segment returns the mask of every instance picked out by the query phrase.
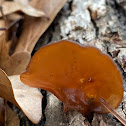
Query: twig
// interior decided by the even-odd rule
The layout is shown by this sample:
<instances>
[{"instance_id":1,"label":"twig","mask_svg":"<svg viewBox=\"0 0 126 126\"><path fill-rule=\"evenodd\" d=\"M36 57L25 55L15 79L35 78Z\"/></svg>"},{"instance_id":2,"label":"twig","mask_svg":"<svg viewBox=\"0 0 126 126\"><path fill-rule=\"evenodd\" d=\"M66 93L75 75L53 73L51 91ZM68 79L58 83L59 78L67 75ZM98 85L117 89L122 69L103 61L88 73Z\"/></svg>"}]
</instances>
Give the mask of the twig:
<instances>
[{"instance_id":1,"label":"twig","mask_svg":"<svg viewBox=\"0 0 126 126\"><path fill-rule=\"evenodd\" d=\"M116 109L114 109L102 98L100 98L100 101L103 106L112 114L125 126L126 126L126 120L121 117L115 110Z\"/></svg>"}]
</instances>

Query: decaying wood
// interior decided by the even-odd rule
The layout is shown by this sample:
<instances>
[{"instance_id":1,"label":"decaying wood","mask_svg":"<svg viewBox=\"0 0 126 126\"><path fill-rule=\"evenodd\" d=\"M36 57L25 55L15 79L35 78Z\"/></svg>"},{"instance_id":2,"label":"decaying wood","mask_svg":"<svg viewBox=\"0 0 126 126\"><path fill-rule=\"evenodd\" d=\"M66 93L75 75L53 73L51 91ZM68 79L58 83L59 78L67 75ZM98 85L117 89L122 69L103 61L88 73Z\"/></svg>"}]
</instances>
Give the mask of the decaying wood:
<instances>
[{"instance_id":1,"label":"decaying wood","mask_svg":"<svg viewBox=\"0 0 126 126\"><path fill-rule=\"evenodd\" d=\"M108 52L111 53L112 57L113 55L115 60L120 64L124 71L126 71L126 66L125 68L126 62L126 55L125 51L126 51L125 49L126 45L126 37L124 36L126 33L126 32L122 32L125 31L120 27L122 24L121 25L118 19L117 13L115 11L111 6L111 4L109 0L108 2L109 6L107 6L108 14L107 12L106 16L98 20L96 20L96 25L99 31L98 32L98 37L103 41L109 42L107 44ZM115 56L114 56L115 54L117 51L117 55ZM124 25L123 27L125 27Z\"/></svg>"},{"instance_id":2,"label":"decaying wood","mask_svg":"<svg viewBox=\"0 0 126 126\"><path fill-rule=\"evenodd\" d=\"M61 102L53 95L49 92L47 94L47 104L45 113L46 119L46 121L45 126L49 126L50 124L54 126L54 125L57 126L55 125L59 126L57 125L68 126L66 125L67 119L66 117L65 119L65 116L63 112L63 106ZM55 117L54 115L55 112Z\"/></svg>"},{"instance_id":3,"label":"decaying wood","mask_svg":"<svg viewBox=\"0 0 126 126\"><path fill-rule=\"evenodd\" d=\"M91 19L95 19L100 18L100 17L105 15L106 11L106 9L105 0L97 0L94 2L91 0L86 1L88 0L82 2L81 0L73 0L72 5L72 11L69 17L65 20L60 22L61 26L61 34L64 39L76 40L83 44L87 44L86 40L88 42L95 39L96 37L96 30Z\"/></svg>"},{"instance_id":4,"label":"decaying wood","mask_svg":"<svg viewBox=\"0 0 126 126\"><path fill-rule=\"evenodd\" d=\"M46 121L45 126L50 126L50 123L53 126L89 126L89 124L84 116L79 112L75 110L76 111L70 111L66 113L64 113L63 109L63 105L61 101L58 100L55 96L48 92L47 95L47 105L45 113L46 115Z\"/></svg>"}]
</instances>

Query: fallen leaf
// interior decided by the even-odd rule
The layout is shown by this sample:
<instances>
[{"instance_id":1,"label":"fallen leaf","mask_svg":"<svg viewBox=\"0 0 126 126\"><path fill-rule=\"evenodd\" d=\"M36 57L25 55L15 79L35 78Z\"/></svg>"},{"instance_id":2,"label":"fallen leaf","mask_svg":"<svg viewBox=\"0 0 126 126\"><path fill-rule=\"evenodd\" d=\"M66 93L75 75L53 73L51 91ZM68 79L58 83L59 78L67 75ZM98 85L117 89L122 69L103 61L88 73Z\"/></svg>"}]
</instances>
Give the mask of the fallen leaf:
<instances>
[{"instance_id":1,"label":"fallen leaf","mask_svg":"<svg viewBox=\"0 0 126 126\"><path fill-rule=\"evenodd\" d=\"M10 81L5 73L0 69L0 96L18 106L19 106L26 115L32 122L37 123L39 122L42 116L41 109L42 96L38 90L35 92L34 90L29 90L31 89L26 88L26 86L21 83L19 79L15 78L17 80L12 83ZM0 67L4 69L8 74L8 75L12 75L20 73L24 70L25 70L27 65L28 65L30 58L30 54L27 52L20 52L13 54L15 55L9 56L8 53L8 48L6 45L6 36L5 31L0 31ZM23 92L24 97L21 99L20 97L22 93ZM26 94L24 91L29 92L26 90L28 90L32 91ZM37 107L37 109L35 108L30 107L32 106ZM4 25L4 22L1 21L0 25L3 23ZM16 88L16 83L19 88ZM16 93L17 89L19 90L18 93ZM35 110L33 110L29 109L31 108ZM38 91L38 94L37 95L37 91ZM33 92L34 96L32 94ZM33 105L37 104L36 105L36 106ZM18 80L19 82L16 81ZM21 87L21 91L20 89ZM23 90L25 89L25 91ZM36 93L36 97L35 95ZM24 89L23 88L24 86Z\"/></svg>"},{"instance_id":2,"label":"fallen leaf","mask_svg":"<svg viewBox=\"0 0 126 126\"><path fill-rule=\"evenodd\" d=\"M7 105L6 106L6 126L20 126L20 121L18 117L14 111Z\"/></svg>"},{"instance_id":3,"label":"fallen leaf","mask_svg":"<svg viewBox=\"0 0 126 126\"><path fill-rule=\"evenodd\" d=\"M0 6L4 1L6 0L0 0Z\"/></svg>"},{"instance_id":4,"label":"fallen leaf","mask_svg":"<svg viewBox=\"0 0 126 126\"><path fill-rule=\"evenodd\" d=\"M13 54L10 56L9 55L9 47L7 42L6 44L6 32L4 31L0 31L0 68L2 68L7 74L8 75L14 75L18 74L17 75L22 73L22 70L23 72L26 68L29 62L31 57L29 53L27 52L20 52ZM5 23L4 20L0 20L0 27L5 27ZM11 41L10 43L12 43Z\"/></svg>"},{"instance_id":5,"label":"fallen leaf","mask_svg":"<svg viewBox=\"0 0 126 126\"><path fill-rule=\"evenodd\" d=\"M6 71L7 75L10 75L8 76L13 75L21 74L23 70L25 70L29 62L31 57L29 53L27 52L19 52L15 54L13 54L10 58L9 56L5 59L1 60L0 65L1 68ZM5 55L0 55L3 56Z\"/></svg>"},{"instance_id":6,"label":"fallen leaf","mask_svg":"<svg viewBox=\"0 0 126 126\"><path fill-rule=\"evenodd\" d=\"M8 51L8 49L6 45L6 39L5 35L6 35L5 33L1 35L0 38L0 68L2 68L7 74L8 75L17 75L22 73L22 70L23 72L26 68L29 62L31 57L29 53L27 52L20 52L16 53L11 56L9 56Z\"/></svg>"},{"instance_id":7,"label":"fallen leaf","mask_svg":"<svg viewBox=\"0 0 126 126\"><path fill-rule=\"evenodd\" d=\"M36 43L40 37L46 30L52 22L56 16L57 14L63 6L67 0L32 0L31 2L31 6L32 6L38 9L43 11L48 15L49 19L50 20L46 20L42 18L38 18L38 19L26 16L24 20L23 30L21 36L20 36L18 44L15 50L15 52L22 51L22 50L31 53Z\"/></svg>"},{"instance_id":8,"label":"fallen leaf","mask_svg":"<svg viewBox=\"0 0 126 126\"><path fill-rule=\"evenodd\" d=\"M29 4L29 0L15 0L13 1L18 2L26 5Z\"/></svg>"},{"instance_id":9,"label":"fallen leaf","mask_svg":"<svg viewBox=\"0 0 126 126\"><path fill-rule=\"evenodd\" d=\"M15 104L21 108L21 109L24 113L29 119L30 120L34 123L37 124L41 120L42 116L42 99L43 97L40 92L37 88L33 88L23 84L20 80L20 76L19 75L11 76L8 77L4 71L0 69L0 97L2 97L8 101L13 102L11 103Z\"/></svg>"},{"instance_id":10,"label":"fallen leaf","mask_svg":"<svg viewBox=\"0 0 126 126\"><path fill-rule=\"evenodd\" d=\"M0 28L2 28L6 26L5 23L6 22L2 19L0 19ZM3 34L5 34L5 31L1 30L0 31L0 36ZM0 39L1 40L1 37ZM0 42L1 44L1 41Z\"/></svg>"},{"instance_id":11,"label":"fallen leaf","mask_svg":"<svg viewBox=\"0 0 126 126\"><path fill-rule=\"evenodd\" d=\"M15 99L18 104L27 117L34 123L36 124L41 120L42 116L42 98L43 98L40 92L37 88L33 88L28 86L24 84L20 81L20 75L16 75L14 76L10 76L9 78L11 82L13 89Z\"/></svg>"},{"instance_id":12,"label":"fallen leaf","mask_svg":"<svg viewBox=\"0 0 126 126\"><path fill-rule=\"evenodd\" d=\"M13 45L12 41L8 42L10 43L6 43L6 35L5 31L3 31L1 36L0 37L0 62L0 68L2 68L9 76L12 75L21 74L26 68L29 62L31 57L30 54L32 51L37 41L41 35L46 30L53 20L58 12L62 7L67 0L61 0L57 2L55 1L57 0L49 1L44 0L46 1L36 0L38 1L33 0L31 4L46 12L49 16L50 20L49 21L45 20L42 18L37 18L37 19L32 17L26 16L26 18L24 22L25 24L23 30L24 28L22 35L20 36L19 45L18 44L14 52L15 53L10 56L9 55L10 45ZM2 20L4 24L1 26L0 27L6 27L5 24L4 20ZM14 16L14 17L10 15L10 20L11 18L13 19L18 17ZM27 24L28 26L28 27L26 26ZM10 3L9 1L8 3ZM11 8L13 8L12 6ZM43 30L42 28L43 26Z\"/></svg>"},{"instance_id":13,"label":"fallen leaf","mask_svg":"<svg viewBox=\"0 0 126 126\"><path fill-rule=\"evenodd\" d=\"M13 13L6 16L6 17L8 21L11 21L16 22L24 18L23 17L23 16L17 13Z\"/></svg>"},{"instance_id":14,"label":"fallen leaf","mask_svg":"<svg viewBox=\"0 0 126 126\"><path fill-rule=\"evenodd\" d=\"M10 1L7 1L3 2L2 6L1 4L3 11L4 15L6 15L19 11L21 11L26 14L30 16L37 17L47 17L43 11L36 10L36 9L29 5L25 5L18 2ZM2 17L2 15L0 12L0 17Z\"/></svg>"},{"instance_id":15,"label":"fallen leaf","mask_svg":"<svg viewBox=\"0 0 126 126\"><path fill-rule=\"evenodd\" d=\"M6 74L3 70L0 69L0 97L1 97L7 100L8 101L12 102L12 103L17 105L17 104L14 98L13 91L11 83Z\"/></svg>"},{"instance_id":16,"label":"fallen leaf","mask_svg":"<svg viewBox=\"0 0 126 126\"><path fill-rule=\"evenodd\" d=\"M8 79L8 76L7 75L11 75L21 74L21 72L25 70L29 62L31 57L29 53L24 51L24 50L19 52L19 51L15 53L10 56L9 53L10 48L11 50L11 45L13 45L14 44L12 40L10 40L7 43L8 35L6 32L7 31L0 31L0 68L2 68L3 70L0 69L0 96L4 98L6 100L11 102L21 108L21 109L24 113L32 122L36 124L41 120L42 116L42 104L41 106L42 100L42 96L38 89L29 87L25 85L20 81L19 76L10 76ZM8 22L9 24L11 20L14 21L20 20L22 17L19 16L21 15L17 15L13 13L13 14L8 15L6 16L9 22ZM0 28L4 28L8 29L7 25L5 20L1 19L0 22ZM16 125L16 126L18 125L14 123L14 119L13 122L10 116L10 119L8 119L7 125L11 126ZM33 14L30 10L29 13L31 13ZM4 70L6 71L4 73L3 69ZM3 120L2 118L1 116L1 120ZM37 14L39 14L38 11ZM6 76L6 72L7 74Z\"/></svg>"}]
</instances>

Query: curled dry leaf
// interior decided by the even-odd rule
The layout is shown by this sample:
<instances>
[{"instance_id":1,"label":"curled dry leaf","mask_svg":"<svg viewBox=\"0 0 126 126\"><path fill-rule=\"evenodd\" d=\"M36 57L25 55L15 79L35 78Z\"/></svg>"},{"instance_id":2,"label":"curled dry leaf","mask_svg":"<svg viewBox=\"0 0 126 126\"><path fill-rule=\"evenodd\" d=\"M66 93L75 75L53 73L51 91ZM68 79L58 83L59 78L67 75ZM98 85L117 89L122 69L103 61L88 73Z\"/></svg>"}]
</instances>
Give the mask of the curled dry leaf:
<instances>
[{"instance_id":1,"label":"curled dry leaf","mask_svg":"<svg viewBox=\"0 0 126 126\"><path fill-rule=\"evenodd\" d=\"M31 3L31 5L40 10L44 11L48 16L50 20L48 21L42 18L37 19L30 17L26 16L24 20L23 30L21 35L19 39L19 41L17 47L15 51L16 52L24 50L29 52L31 53L37 41L40 37L46 30L52 22L59 11L63 6L67 0L32 0Z\"/></svg>"},{"instance_id":2,"label":"curled dry leaf","mask_svg":"<svg viewBox=\"0 0 126 126\"><path fill-rule=\"evenodd\" d=\"M6 74L3 70L0 69L0 96L13 103L20 107L24 113L32 122L36 124L41 120L42 116L42 104L41 106L42 100L42 96L38 89L37 88L33 88L25 85L20 81L20 77L18 75L14 76L10 76L9 79Z\"/></svg>"},{"instance_id":3,"label":"curled dry leaf","mask_svg":"<svg viewBox=\"0 0 126 126\"><path fill-rule=\"evenodd\" d=\"M2 6L4 15L6 15L19 11L21 11L26 14L30 16L37 17L46 17L45 13L42 11L37 10L29 5L25 5L18 2L10 1L7 1L3 2ZM0 17L2 17L2 15L0 12Z\"/></svg>"}]
</instances>

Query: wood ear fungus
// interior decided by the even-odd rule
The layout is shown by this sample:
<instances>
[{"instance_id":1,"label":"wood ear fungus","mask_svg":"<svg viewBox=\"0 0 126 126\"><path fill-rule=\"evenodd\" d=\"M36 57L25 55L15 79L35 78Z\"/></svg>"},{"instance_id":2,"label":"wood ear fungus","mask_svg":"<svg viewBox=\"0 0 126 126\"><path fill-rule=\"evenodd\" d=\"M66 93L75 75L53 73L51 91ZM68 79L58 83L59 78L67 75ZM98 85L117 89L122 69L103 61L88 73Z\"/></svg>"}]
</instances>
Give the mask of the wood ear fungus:
<instances>
[{"instance_id":1,"label":"wood ear fungus","mask_svg":"<svg viewBox=\"0 0 126 126\"><path fill-rule=\"evenodd\" d=\"M46 90L52 93L63 102L65 111L72 109L76 109L85 114L91 112L105 113L109 111L100 103L100 98L102 98L111 106L115 109L119 105L123 97L123 83L121 74L119 69L108 55L104 54L98 49L94 47L89 46L85 46L66 40L61 41L52 43L43 47L38 51L34 55L31 60L26 71L27 72L22 73L20 77L22 82L28 85Z\"/></svg>"}]
</instances>

